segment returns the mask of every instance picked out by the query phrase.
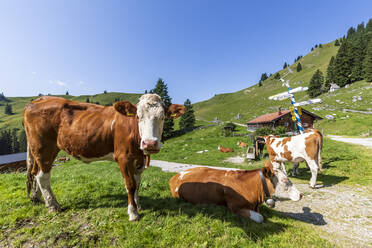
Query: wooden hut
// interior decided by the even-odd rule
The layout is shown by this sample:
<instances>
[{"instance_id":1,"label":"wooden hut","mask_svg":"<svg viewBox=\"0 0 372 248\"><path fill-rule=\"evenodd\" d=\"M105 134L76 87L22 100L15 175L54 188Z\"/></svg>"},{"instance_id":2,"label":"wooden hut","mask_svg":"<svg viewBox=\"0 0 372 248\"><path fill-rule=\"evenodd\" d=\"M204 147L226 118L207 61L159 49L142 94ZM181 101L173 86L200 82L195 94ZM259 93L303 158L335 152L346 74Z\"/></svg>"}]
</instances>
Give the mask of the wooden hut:
<instances>
[{"instance_id":1,"label":"wooden hut","mask_svg":"<svg viewBox=\"0 0 372 248\"><path fill-rule=\"evenodd\" d=\"M292 120L292 118L290 110L283 110L282 111L280 107L277 112L266 114L258 117L246 123L248 131L254 131L260 128L265 127L269 127L273 129L279 126L283 126L286 127L287 131L291 132L296 130L296 122ZM310 112L302 108L301 121L304 129L314 128L314 122L317 120L322 120L322 118L313 113Z\"/></svg>"}]
</instances>

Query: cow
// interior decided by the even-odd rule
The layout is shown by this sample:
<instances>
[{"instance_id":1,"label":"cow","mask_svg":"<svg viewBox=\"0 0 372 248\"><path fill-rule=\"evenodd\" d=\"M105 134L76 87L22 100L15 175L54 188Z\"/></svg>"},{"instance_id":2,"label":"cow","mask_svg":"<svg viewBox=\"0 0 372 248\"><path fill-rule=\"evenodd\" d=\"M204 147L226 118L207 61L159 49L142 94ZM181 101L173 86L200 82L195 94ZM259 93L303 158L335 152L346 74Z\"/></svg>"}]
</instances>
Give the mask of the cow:
<instances>
[{"instance_id":1,"label":"cow","mask_svg":"<svg viewBox=\"0 0 372 248\"><path fill-rule=\"evenodd\" d=\"M315 188L318 170L322 170L321 155L322 146L323 140L322 134L318 130L314 129L308 129L305 133L290 137L283 138L272 136L264 136L265 141L270 159L272 163L278 163L291 162L293 165L292 176L296 176L298 174L298 170L299 162L305 161L310 169L312 175L309 184L311 188Z\"/></svg>"},{"instance_id":2,"label":"cow","mask_svg":"<svg viewBox=\"0 0 372 248\"><path fill-rule=\"evenodd\" d=\"M41 194L44 199L46 207L51 211L57 211L61 209L51 188L50 181L52 163L61 149L71 156L87 163L98 160L112 160L117 162L125 182L125 186L128 193L128 210L129 220L134 221L139 219L138 211L140 207L138 194L142 171L148 166L151 154L158 153L161 147L160 141L163 129L164 118L177 118L186 111L183 105L173 104L166 108L160 97L155 94L145 94L140 97L138 104L134 105L127 101L120 101L111 106L102 106L94 104L76 102L55 96L43 96L33 101L26 106L23 113L24 125L27 137L27 192L33 202L41 201Z\"/></svg>"},{"instance_id":3,"label":"cow","mask_svg":"<svg viewBox=\"0 0 372 248\"><path fill-rule=\"evenodd\" d=\"M244 217L248 217L258 223L263 223L263 217L259 212L259 207L264 201L271 207L275 206L272 196L278 199L290 199L294 201L299 201L302 197L302 195L288 178L286 173L282 169L282 167L274 167L270 161L266 161L264 168L253 170L236 170L216 169L205 167L197 167L185 170L172 177L169 182L171 193L174 198L180 198L188 202L195 204L213 204L225 206L234 213Z\"/></svg>"},{"instance_id":4,"label":"cow","mask_svg":"<svg viewBox=\"0 0 372 248\"><path fill-rule=\"evenodd\" d=\"M222 152L226 153L233 152L235 151L231 148L228 148L224 147L221 145L219 145L218 148L219 151Z\"/></svg>"},{"instance_id":5,"label":"cow","mask_svg":"<svg viewBox=\"0 0 372 248\"><path fill-rule=\"evenodd\" d=\"M255 156L256 158L260 158L263 154L263 150L265 145L265 139L263 137L259 136L257 136L254 141L255 147Z\"/></svg>"},{"instance_id":6,"label":"cow","mask_svg":"<svg viewBox=\"0 0 372 248\"><path fill-rule=\"evenodd\" d=\"M244 148L248 146L248 144L244 142L240 141L238 141L237 144L239 147Z\"/></svg>"}]
</instances>

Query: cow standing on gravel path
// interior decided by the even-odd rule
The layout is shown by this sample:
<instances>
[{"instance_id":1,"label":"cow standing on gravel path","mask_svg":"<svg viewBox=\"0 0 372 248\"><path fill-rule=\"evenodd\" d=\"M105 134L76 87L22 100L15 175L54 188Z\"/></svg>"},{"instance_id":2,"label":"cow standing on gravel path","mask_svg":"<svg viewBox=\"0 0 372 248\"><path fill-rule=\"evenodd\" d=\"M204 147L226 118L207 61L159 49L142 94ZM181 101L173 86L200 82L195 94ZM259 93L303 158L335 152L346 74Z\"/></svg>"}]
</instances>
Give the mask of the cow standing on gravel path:
<instances>
[{"instance_id":1,"label":"cow standing on gravel path","mask_svg":"<svg viewBox=\"0 0 372 248\"><path fill-rule=\"evenodd\" d=\"M319 131L315 129L311 129L302 134L290 137L283 138L272 136L265 136L264 138L266 143L267 149L270 159L273 163L277 162L278 163L291 162L293 166L292 176L296 176L298 174L298 170L299 162L306 161L307 164L311 171L310 187L315 189L317 175L318 171L322 169L321 158L321 154L323 139L322 135Z\"/></svg>"},{"instance_id":2,"label":"cow standing on gravel path","mask_svg":"<svg viewBox=\"0 0 372 248\"><path fill-rule=\"evenodd\" d=\"M40 202L42 194L48 210L60 210L60 207L52 191L50 184L50 179L52 164L60 150L64 150L70 155L84 162L90 162L98 160L115 160L118 164L125 182L126 189L128 193L128 210L129 220L133 221L139 219L138 209L140 209L138 193L142 172L148 164L150 154L159 152L161 147L160 141L163 129L164 118L177 118L185 112L185 106L173 104L167 109L159 96L155 94L145 94L140 99L138 104L134 105L127 101L116 102L113 106L102 106L94 104L76 102L58 97L47 96L41 97L33 101L26 106L23 115L28 144L27 153L27 186L28 194L32 191L31 200Z\"/></svg>"}]
</instances>

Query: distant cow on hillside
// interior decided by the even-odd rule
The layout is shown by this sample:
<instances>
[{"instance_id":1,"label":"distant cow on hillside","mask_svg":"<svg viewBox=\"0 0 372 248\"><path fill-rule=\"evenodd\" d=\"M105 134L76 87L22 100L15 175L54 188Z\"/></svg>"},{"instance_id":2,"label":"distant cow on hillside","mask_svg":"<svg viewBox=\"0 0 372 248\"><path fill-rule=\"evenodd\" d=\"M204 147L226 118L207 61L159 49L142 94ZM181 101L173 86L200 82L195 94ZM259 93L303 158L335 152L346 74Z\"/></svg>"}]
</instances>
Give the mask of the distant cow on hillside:
<instances>
[{"instance_id":1,"label":"distant cow on hillside","mask_svg":"<svg viewBox=\"0 0 372 248\"><path fill-rule=\"evenodd\" d=\"M226 153L230 152L234 152L235 151L231 148L228 148L224 147L221 145L219 145L218 148L219 151L222 152Z\"/></svg>"},{"instance_id":2,"label":"distant cow on hillside","mask_svg":"<svg viewBox=\"0 0 372 248\"><path fill-rule=\"evenodd\" d=\"M240 141L238 141L237 144L239 147L244 148L248 146L248 144L244 142Z\"/></svg>"}]
</instances>

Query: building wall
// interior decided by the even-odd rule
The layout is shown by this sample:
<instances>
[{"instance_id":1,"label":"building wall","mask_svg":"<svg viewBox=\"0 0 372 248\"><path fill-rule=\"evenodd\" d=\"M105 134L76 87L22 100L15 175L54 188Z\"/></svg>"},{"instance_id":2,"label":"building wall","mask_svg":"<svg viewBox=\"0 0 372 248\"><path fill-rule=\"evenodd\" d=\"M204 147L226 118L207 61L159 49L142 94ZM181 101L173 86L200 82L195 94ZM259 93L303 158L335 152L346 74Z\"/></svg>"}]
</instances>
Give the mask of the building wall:
<instances>
[{"instance_id":1,"label":"building wall","mask_svg":"<svg viewBox=\"0 0 372 248\"><path fill-rule=\"evenodd\" d=\"M290 113L285 115L280 119L278 120L273 124L272 122L270 123L251 124L247 124L247 127L249 131L253 131L263 127L266 127L275 128L279 126L285 126L287 129L287 131L294 131L295 122L293 120L292 122L292 117ZM306 113L302 113L301 118L302 126L303 124L304 129L313 128L314 121L314 117Z\"/></svg>"}]
</instances>

